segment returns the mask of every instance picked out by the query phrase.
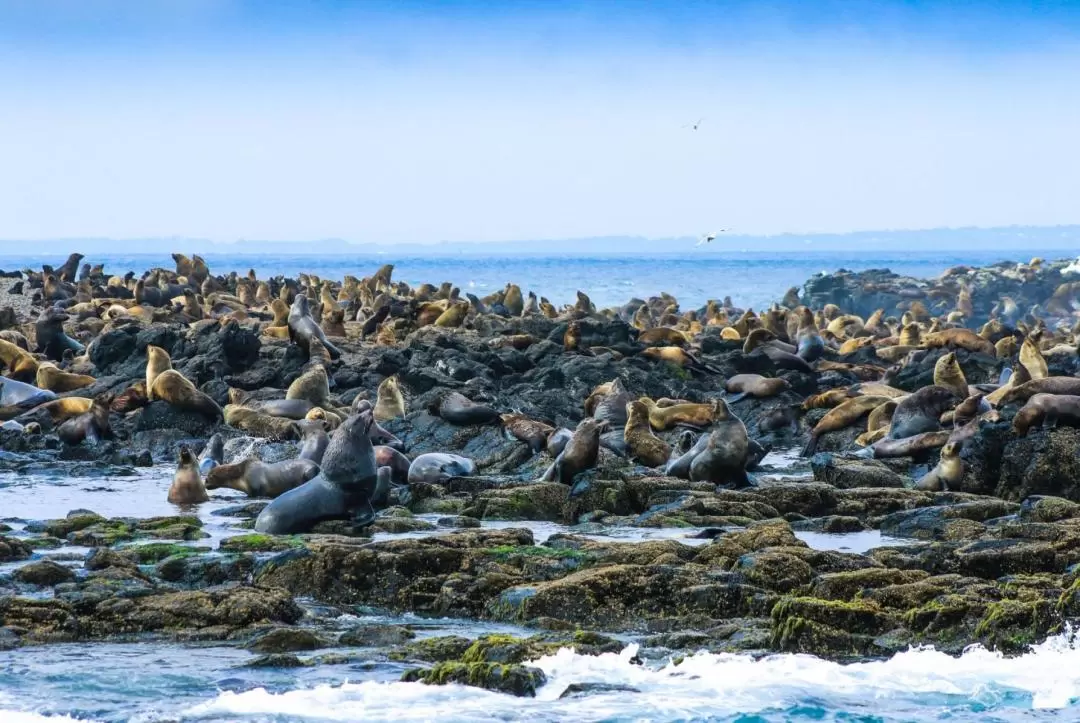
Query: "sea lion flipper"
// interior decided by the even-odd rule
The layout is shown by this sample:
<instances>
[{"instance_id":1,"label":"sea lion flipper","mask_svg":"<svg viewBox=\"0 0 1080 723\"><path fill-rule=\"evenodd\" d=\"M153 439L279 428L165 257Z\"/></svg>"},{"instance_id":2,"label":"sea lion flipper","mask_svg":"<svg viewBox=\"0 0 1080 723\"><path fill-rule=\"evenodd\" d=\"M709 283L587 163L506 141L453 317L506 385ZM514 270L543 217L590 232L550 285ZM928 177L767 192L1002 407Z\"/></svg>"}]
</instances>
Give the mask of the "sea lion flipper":
<instances>
[{"instance_id":1,"label":"sea lion flipper","mask_svg":"<svg viewBox=\"0 0 1080 723\"><path fill-rule=\"evenodd\" d=\"M735 403L741 400L747 396L747 392L738 392L740 393L730 394L725 393L724 398L726 402L731 403Z\"/></svg>"}]
</instances>

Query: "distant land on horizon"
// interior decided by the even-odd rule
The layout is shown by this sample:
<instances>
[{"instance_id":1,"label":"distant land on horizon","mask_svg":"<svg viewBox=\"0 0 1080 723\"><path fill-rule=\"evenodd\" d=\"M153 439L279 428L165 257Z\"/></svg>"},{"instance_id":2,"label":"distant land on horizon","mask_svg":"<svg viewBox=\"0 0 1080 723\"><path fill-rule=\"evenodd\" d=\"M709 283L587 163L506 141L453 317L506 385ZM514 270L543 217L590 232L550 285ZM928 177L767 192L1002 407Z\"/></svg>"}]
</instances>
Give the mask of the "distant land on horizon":
<instances>
[{"instance_id":1,"label":"distant land on horizon","mask_svg":"<svg viewBox=\"0 0 1080 723\"><path fill-rule=\"evenodd\" d=\"M661 239L627 236L548 240L525 240L501 242L443 242L391 244L356 243L341 239L290 241L245 240L225 242L183 237L165 237L134 239L86 238L30 240L0 240L0 256L27 256L30 249L43 255L65 255L70 253L144 255L178 252L212 255L261 254L317 255L471 256L498 256L681 255L686 253L825 252L849 251L856 253L882 252L962 251L968 249L1013 251L1030 248L1033 253L1060 251L1072 255L1080 253L1080 225L865 231L842 233L755 235L722 233L711 243L697 247L697 237L682 237Z\"/></svg>"}]
</instances>

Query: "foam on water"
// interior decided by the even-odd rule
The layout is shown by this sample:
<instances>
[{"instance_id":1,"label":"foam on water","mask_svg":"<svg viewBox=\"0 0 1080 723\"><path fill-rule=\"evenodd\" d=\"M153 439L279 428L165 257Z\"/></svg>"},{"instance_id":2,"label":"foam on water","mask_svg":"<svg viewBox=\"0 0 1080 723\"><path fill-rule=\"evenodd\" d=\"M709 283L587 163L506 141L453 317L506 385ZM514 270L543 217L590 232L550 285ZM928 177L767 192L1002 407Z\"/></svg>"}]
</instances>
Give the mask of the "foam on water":
<instances>
[{"instance_id":1,"label":"foam on water","mask_svg":"<svg viewBox=\"0 0 1080 723\"><path fill-rule=\"evenodd\" d=\"M520 699L462 686L428 686L416 683L349 682L275 694L262 689L221 693L214 700L191 707L180 714L181 720L423 721L499 721L528 719L533 721L728 720L757 713L759 720L844 720L905 721L925 719L1002 720L1056 717L1058 709L1075 708L1080 696L1080 647L1071 632L1047 640L1023 656L1008 658L975 645L956 658L928 648L910 649L887 660L843 665L806 655L774 655L758 659L745 655L700 653L656 668L635 664L636 644L615 655L581 656L567 649L532 662L549 677L534 699ZM586 696L561 697L571 684L610 686Z\"/></svg>"}]
</instances>

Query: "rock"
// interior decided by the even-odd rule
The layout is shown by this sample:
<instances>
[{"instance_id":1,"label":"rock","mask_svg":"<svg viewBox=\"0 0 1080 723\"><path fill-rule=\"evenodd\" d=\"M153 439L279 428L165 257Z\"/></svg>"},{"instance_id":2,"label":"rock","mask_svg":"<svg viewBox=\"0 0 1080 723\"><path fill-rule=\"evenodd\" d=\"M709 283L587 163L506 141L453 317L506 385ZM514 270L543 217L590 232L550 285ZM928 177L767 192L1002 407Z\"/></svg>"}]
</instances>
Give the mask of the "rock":
<instances>
[{"instance_id":1,"label":"rock","mask_svg":"<svg viewBox=\"0 0 1080 723\"><path fill-rule=\"evenodd\" d=\"M815 481L825 482L842 489L870 487L904 488L906 479L878 460L845 459L826 453L818 453L810 460Z\"/></svg>"},{"instance_id":2,"label":"rock","mask_svg":"<svg viewBox=\"0 0 1080 723\"><path fill-rule=\"evenodd\" d=\"M44 560L39 562L34 562L19 568L12 574L15 579L26 584L49 587L75 579L74 572L70 569L50 560Z\"/></svg>"},{"instance_id":3,"label":"rock","mask_svg":"<svg viewBox=\"0 0 1080 723\"><path fill-rule=\"evenodd\" d=\"M267 654L274 654L313 650L328 646L329 642L317 635L313 631L301 628L277 628L257 637L247 645L247 649L253 652Z\"/></svg>"},{"instance_id":4,"label":"rock","mask_svg":"<svg viewBox=\"0 0 1080 723\"><path fill-rule=\"evenodd\" d=\"M405 644L416 637L415 633L407 628L394 625L385 626L381 625L363 625L351 629L342 634L339 640L339 644L347 646L380 648Z\"/></svg>"},{"instance_id":5,"label":"rock","mask_svg":"<svg viewBox=\"0 0 1080 723\"><path fill-rule=\"evenodd\" d=\"M540 669L519 665L508 665L496 663L467 663L447 662L441 663L430 669L412 669L405 672L400 679L404 682L422 682L429 685L462 684L523 697L534 697L537 689L546 683L546 676Z\"/></svg>"},{"instance_id":6,"label":"rock","mask_svg":"<svg viewBox=\"0 0 1080 723\"><path fill-rule=\"evenodd\" d=\"M22 541L16 538L0 535L0 562L8 562L18 560L28 559L31 555L31 549Z\"/></svg>"}]
</instances>

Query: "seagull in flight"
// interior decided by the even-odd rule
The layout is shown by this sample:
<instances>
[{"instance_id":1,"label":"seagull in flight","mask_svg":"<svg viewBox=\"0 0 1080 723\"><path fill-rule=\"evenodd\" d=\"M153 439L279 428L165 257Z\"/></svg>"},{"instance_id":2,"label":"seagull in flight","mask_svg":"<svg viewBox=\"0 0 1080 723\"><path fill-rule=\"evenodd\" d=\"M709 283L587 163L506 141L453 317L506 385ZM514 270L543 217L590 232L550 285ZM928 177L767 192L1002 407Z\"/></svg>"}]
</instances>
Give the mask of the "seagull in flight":
<instances>
[{"instance_id":1,"label":"seagull in flight","mask_svg":"<svg viewBox=\"0 0 1080 723\"><path fill-rule=\"evenodd\" d=\"M699 118L695 123L688 125L682 126L685 128L689 127L693 130L698 130L704 118Z\"/></svg>"},{"instance_id":2,"label":"seagull in flight","mask_svg":"<svg viewBox=\"0 0 1080 723\"><path fill-rule=\"evenodd\" d=\"M723 233L728 231L728 229L722 229L718 232L716 232L705 234L701 237L696 246L700 246L711 242L717 237L719 233Z\"/></svg>"}]
</instances>

